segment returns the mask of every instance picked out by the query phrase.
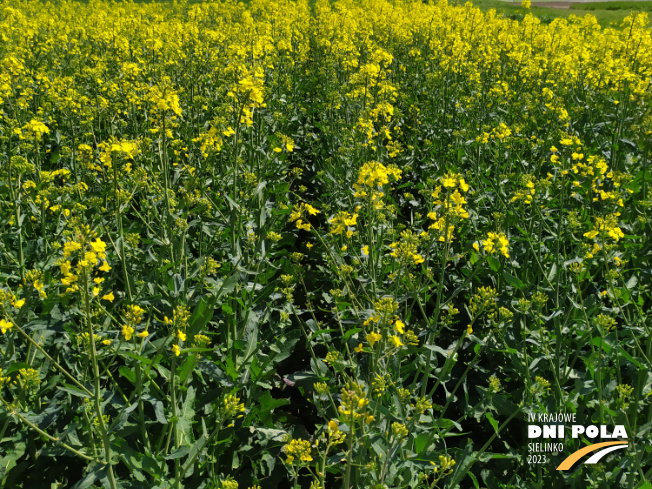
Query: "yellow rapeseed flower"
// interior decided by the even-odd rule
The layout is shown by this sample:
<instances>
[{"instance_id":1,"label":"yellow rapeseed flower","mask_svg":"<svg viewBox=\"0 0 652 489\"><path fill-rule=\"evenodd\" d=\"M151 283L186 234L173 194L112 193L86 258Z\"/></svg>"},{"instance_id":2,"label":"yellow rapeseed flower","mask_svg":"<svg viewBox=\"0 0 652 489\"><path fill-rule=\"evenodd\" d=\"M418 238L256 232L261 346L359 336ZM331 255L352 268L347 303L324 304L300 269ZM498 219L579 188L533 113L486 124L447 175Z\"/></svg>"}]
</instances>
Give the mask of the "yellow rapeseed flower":
<instances>
[{"instance_id":1,"label":"yellow rapeseed flower","mask_svg":"<svg viewBox=\"0 0 652 489\"><path fill-rule=\"evenodd\" d=\"M402 334L404 333L405 324L400 320L396 320L394 324L394 329L397 333Z\"/></svg>"},{"instance_id":2,"label":"yellow rapeseed flower","mask_svg":"<svg viewBox=\"0 0 652 489\"><path fill-rule=\"evenodd\" d=\"M122 334L124 337L126 341L130 341L134 332L134 328L128 325L124 325L122 328Z\"/></svg>"},{"instance_id":3,"label":"yellow rapeseed flower","mask_svg":"<svg viewBox=\"0 0 652 489\"><path fill-rule=\"evenodd\" d=\"M366 335L366 338L372 348L374 344L382 339L382 335L372 331Z\"/></svg>"},{"instance_id":4,"label":"yellow rapeseed flower","mask_svg":"<svg viewBox=\"0 0 652 489\"><path fill-rule=\"evenodd\" d=\"M0 319L0 329L2 333L3 334L4 334L10 329L13 327L13 324L3 319Z\"/></svg>"}]
</instances>

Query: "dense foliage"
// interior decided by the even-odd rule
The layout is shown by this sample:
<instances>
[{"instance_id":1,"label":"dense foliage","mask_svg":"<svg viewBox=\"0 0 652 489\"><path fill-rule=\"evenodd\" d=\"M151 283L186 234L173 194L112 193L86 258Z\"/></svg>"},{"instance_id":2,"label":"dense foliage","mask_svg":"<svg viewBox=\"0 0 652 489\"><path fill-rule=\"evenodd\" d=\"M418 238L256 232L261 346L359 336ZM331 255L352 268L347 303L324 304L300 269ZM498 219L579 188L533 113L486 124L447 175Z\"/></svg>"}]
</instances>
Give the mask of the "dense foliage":
<instances>
[{"instance_id":1,"label":"dense foliage","mask_svg":"<svg viewBox=\"0 0 652 489\"><path fill-rule=\"evenodd\" d=\"M600 28L591 15L543 24L529 14L520 23L471 6L392 0L292 1L129 3L2 0L0 14L0 485L9 488L259 488L650 487L652 366L650 186L652 39L645 14L628 17L620 30ZM567 472L554 470L567 455L596 439L567 439L564 453L547 453L547 463L530 463L527 428L529 414L573 412L581 424L625 425L630 443L626 450Z\"/></svg>"}]
</instances>

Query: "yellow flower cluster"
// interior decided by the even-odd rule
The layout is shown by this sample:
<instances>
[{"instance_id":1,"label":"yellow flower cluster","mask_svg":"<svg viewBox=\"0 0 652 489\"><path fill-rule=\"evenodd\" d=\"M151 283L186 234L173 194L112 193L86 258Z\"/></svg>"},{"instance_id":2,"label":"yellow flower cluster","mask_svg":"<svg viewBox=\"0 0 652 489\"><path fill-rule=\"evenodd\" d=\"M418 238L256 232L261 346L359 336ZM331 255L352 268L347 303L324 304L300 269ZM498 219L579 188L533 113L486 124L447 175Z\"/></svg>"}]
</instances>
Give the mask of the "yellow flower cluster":
<instances>
[{"instance_id":1,"label":"yellow flower cluster","mask_svg":"<svg viewBox=\"0 0 652 489\"><path fill-rule=\"evenodd\" d=\"M47 298L47 294L45 291L45 286L43 282L43 273L37 270L29 270L25 276L25 280L27 283L31 283L32 287L38 292L41 299Z\"/></svg>"},{"instance_id":2,"label":"yellow flower cluster","mask_svg":"<svg viewBox=\"0 0 652 489\"><path fill-rule=\"evenodd\" d=\"M124 314L126 319L133 324L138 325L142 321L143 315L145 311L144 309L137 305L131 305L127 306Z\"/></svg>"},{"instance_id":3,"label":"yellow flower cluster","mask_svg":"<svg viewBox=\"0 0 652 489\"><path fill-rule=\"evenodd\" d=\"M401 439L406 438L409 434L409 432L405 424L397 422L393 422L391 426L392 433L395 438L397 439Z\"/></svg>"},{"instance_id":4,"label":"yellow flower cluster","mask_svg":"<svg viewBox=\"0 0 652 489\"><path fill-rule=\"evenodd\" d=\"M604 239L608 237L617 242L625 236L618 224L618 218L621 214L619 212L601 217L597 217L591 231L584 233L584 237L591 239L599 238Z\"/></svg>"},{"instance_id":5,"label":"yellow flower cluster","mask_svg":"<svg viewBox=\"0 0 652 489\"><path fill-rule=\"evenodd\" d=\"M343 433L340 429L337 420L331 419L328 423L328 435L330 443L335 444L333 445L339 444L344 442L346 438L346 434Z\"/></svg>"},{"instance_id":6,"label":"yellow flower cluster","mask_svg":"<svg viewBox=\"0 0 652 489\"><path fill-rule=\"evenodd\" d=\"M533 176L529 176L524 188L516 192L516 193L509 202L513 203L522 199L524 203L528 205L532 203L536 193L536 189L535 180Z\"/></svg>"},{"instance_id":7,"label":"yellow flower cluster","mask_svg":"<svg viewBox=\"0 0 652 489\"><path fill-rule=\"evenodd\" d=\"M237 396L230 394L224 398L223 404L223 408L224 418L227 419L235 417L241 417L243 412L245 412L245 406Z\"/></svg>"},{"instance_id":8,"label":"yellow flower cluster","mask_svg":"<svg viewBox=\"0 0 652 489\"><path fill-rule=\"evenodd\" d=\"M64 243L63 248L63 258L58 263L62 277L60 280L62 285L66 286L66 293L71 293L79 290L79 284L80 276L86 272L90 273L96 266L98 271L107 272L111 269L106 260L106 243L97 237L93 242L87 237L95 234L86 229L78 231L76 240L71 240ZM93 279L94 285L92 289L92 297L98 296L101 290L101 283L105 280L97 275ZM113 301L113 293L104 295L102 299ZM76 262L74 266L72 262Z\"/></svg>"},{"instance_id":9,"label":"yellow flower cluster","mask_svg":"<svg viewBox=\"0 0 652 489\"><path fill-rule=\"evenodd\" d=\"M405 345L399 335L405 334L405 323L394 313L398 310L399 304L393 297L384 297L374 303L375 310L363 323L365 327L372 325L376 328L380 329L380 332L373 330L366 334L365 338L372 348L385 337L388 344L395 348L399 348ZM409 344L413 344L412 332L408 331L407 339ZM358 352L363 351L363 346L361 342L354 351ZM395 334L389 334L389 327L392 327Z\"/></svg>"},{"instance_id":10,"label":"yellow flower cluster","mask_svg":"<svg viewBox=\"0 0 652 489\"><path fill-rule=\"evenodd\" d=\"M149 90L149 92L145 99L152 103L153 107L158 111L163 114L171 113L174 116L182 116L182 109L180 105L179 97L175 90L166 85L161 86L159 85L153 85Z\"/></svg>"},{"instance_id":11,"label":"yellow flower cluster","mask_svg":"<svg viewBox=\"0 0 652 489\"><path fill-rule=\"evenodd\" d=\"M286 455L286 463L292 465L296 459L303 463L309 462L313 460L311 453L311 444L308 440L304 440L299 438L300 439L293 439L287 444L283 446L282 450Z\"/></svg>"},{"instance_id":12,"label":"yellow flower cluster","mask_svg":"<svg viewBox=\"0 0 652 489\"><path fill-rule=\"evenodd\" d=\"M476 138L476 142L481 142L482 144L486 144L490 141L494 141L505 142L512 134L511 130L505 123L501 123L498 127L494 128L489 132L485 132L481 135Z\"/></svg>"},{"instance_id":13,"label":"yellow flower cluster","mask_svg":"<svg viewBox=\"0 0 652 489\"><path fill-rule=\"evenodd\" d=\"M313 216L319 213L320 211L309 204L306 203L294 204L292 213L290 215L289 221L295 223L297 229L302 229L306 231L310 231L311 227L310 223L306 221L308 215Z\"/></svg>"},{"instance_id":14,"label":"yellow flower cluster","mask_svg":"<svg viewBox=\"0 0 652 489\"><path fill-rule=\"evenodd\" d=\"M501 386L501 382L499 378L494 374L491 375L489 379L488 391L491 393L496 393L500 391L502 387Z\"/></svg>"},{"instance_id":15,"label":"yellow flower cluster","mask_svg":"<svg viewBox=\"0 0 652 489\"><path fill-rule=\"evenodd\" d=\"M138 143L134 141L112 141L108 142L102 142L97 145L99 152L99 159L103 166L93 164L91 158L87 156L86 167L92 170L98 171L109 170L113 169L114 158L121 158L125 160L132 160L140 151ZM82 154L92 152L92 148L87 145L80 145L80 149ZM122 169L127 173L131 173L131 163L126 163ZM85 158L82 155L82 160Z\"/></svg>"},{"instance_id":16,"label":"yellow flower cluster","mask_svg":"<svg viewBox=\"0 0 652 489\"><path fill-rule=\"evenodd\" d=\"M127 325L123 325L122 330L122 334L124 337L126 341L130 341L132 337L134 332L134 328L131 326Z\"/></svg>"},{"instance_id":17,"label":"yellow flower cluster","mask_svg":"<svg viewBox=\"0 0 652 489\"><path fill-rule=\"evenodd\" d=\"M469 307L469 311L474 319L483 313L487 313L491 317L495 316L496 302L499 293L492 287L486 286L488 287L480 287L470 300Z\"/></svg>"},{"instance_id":18,"label":"yellow flower cluster","mask_svg":"<svg viewBox=\"0 0 652 489\"><path fill-rule=\"evenodd\" d=\"M451 471L454 466L456 463L454 459L445 455L440 455L439 458L439 462L441 469L442 472L446 472Z\"/></svg>"},{"instance_id":19,"label":"yellow flower cluster","mask_svg":"<svg viewBox=\"0 0 652 489\"><path fill-rule=\"evenodd\" d=\"M354 195L357 197L367 197L367 189L376 190L391 182L397 182L401 177L402 171L395 165L386 166L379 162L375 161L364 163L358 174L358 180L353 186L356 191ZM385 194L380 192L377 197L375 192L371 194L375 197L380 198Z\"/></svg>"},{"instance_id":20,"label":"yellow flower cluster","mask_svg":"<svg viewBox=\"0 0 652 489\"><path fill-rule=\"evenodd\" d=\"M360 420L365 423L371 423L374 419L373 415L368 414L367 409L369 401L363 384L354 382L348 382L341 392L341 403L338 409L340 413L349 423L356 420Z\"/></svg>"},{"instance_id":21,"label":"yellow flower cluster","mask_svg":"<svg viewBox=\"0 0 652 489\"><path fill-rule=\"evenodd\" d=\"M428 218L434 222L429 226L428 230L435 230L438 241L443 242L450 242L453 238L453 233L455 229L455 225L461 220L469 218L469 214L464 205L468 203L462 194L469 190L469 186L461 175L453 172L449 172L439 178L439 184L434 190L431 195L433 197L435 206L439 206L439 211L434 210L428 213Z\"/></svg>"},{"instance_id":22,"label":"yellow flower cluster","mask_svg":"<svg viewBox=\"0 0 652 489\"><path fill-rule=\"evenodd\" d=\"M186 341L186 336L185 331L191 314L187 307L183 304L177 306L173 311L173 317L171 321L166 315L163 320L166 325L171 327L175 337L177 338L177 343L173 344L171 348L172 353L177 357L181 355L180 342ZM141 337L146 337L149 333L146 331L138 335Z\"/></svg>"},{"instance_id":23,"label":"yellow flower cluster","mask_svg":"<svg viewBox=\"0 0 652 489\"><path fill-rule=\"evenodd\" d=\"M237 481L231 479L227 479L222 481L220 485L220 489L238 489L239 485Z\"/></svg>"},{"instance_id":24,"label":"yellow flower cluster","mask_svg":"<svg viewBox=\"0 0 652 489\"><path fill-rule=\"evenodd\" d=\"M136 328L142 321L143 315L145 311L144 309L137 305L128 305L125 309L124 314L127 324L123 325L122 330L122 334L126 341L130 341L132 338ZM146 338L150 333L145 329L136 335L140 338Z\"/></svg>"},{"instance_id":25,"label":"yellow flower cluster","mask_svg":"<svg viewBox=\"0 0 652 489\"><path fill-rule=\"evenodd\" d=\"M4 319L0 319L0 330L2 334L6 334L6 332L10 330L13 326L13 324L11 322L7 321Z\"/></svg>"},{"instance_id":26,"label":"yellow flower cluster","mask_svg":"<svg viewBox=\"0 0 652 489\"><path fill-rule=\"evenodd\" d=\"M9 376L5 376L3 375L3 371L0 367L0 388L1 388L5 385L10 383L11 382L11 378Z\"/></svg>"},{"instance_id":27,"label":"yellow flower cluster","mask_svg":"<svg viewBox=\"0 0 652 489\"><path fill-rule=\"evenodd\" d=\"M354 231L348 228L355 226L357 222L357 214L352 214L346 211L338 211L338 213L328 221L331 225L330 234L342 234L346 233L346 237L351 237Z\"/></svg>"},{"instance_id":28,"label":"yellow flower cluster","mask_svg":"<svg viewBox=\"0 0 652 489\"><path fill-rule=\"evenodd\" d=\"M366 338L372 348L378 341L382 340L382 335L374 331L372 331L366 335Z\"/></svg>"},{"instance_id":29,"label":"yellow flower cluster","mask_svg":"<svg viewBox=\"0 0 652 489\"><path fill-rule=\"evenodd\" d=\"M401 240L390 244L389 247L392 250L390 255L398 260L401 264L405 265L409 264L418 265L424 262L425 258L419 253L417 247L418 247L419 237L414 235L411 230L405 230L401 232Z\"/></svg>"},{"instance_id":30,"label":"yellow flower cluster","mask_svg":"<svg viewBox=\"0 0 652 489\"><path fill-rule=\"evenodd\" d=\"M20 381L24 388L35 388L39 386L41 382L40 376L38 371L32 368L20 368L18 378L19 376Z\"/></svg>"},{"instance_id":31,"label":"yellow flower cluster","mask_svg":"<svg viewBox=\"0 0 652 489\"><path fill-rule=\"evenodd\" d=\"M481 242L484 250L489 254L493 254L499 251L504 257L509 258L509 241L505 233L501 232L497 233L493 232L489 232L486 239ZM474 242L473 246L476 251L479 251L479 246L478 242Z\"/></svg>"},{"instance_id":32,"label":"yellow flower cluster","mask_svg":"<svg viewBox=\"0 0 652 489\"><path fill-rule=\"evenodd\" d=\"M9 385L13 387L17 386L21 389L27 391L34 391L40 386L41 380L39 372L32 368L22 368L12 377L3 375L3 371L0 367L0 389L5 385Z\"/></svg>"},{"instance_id":33,"label":"yellow flower cluster","mask_svg":"<svg viewBox=\"0 0 652 489\"><path fill-rule=\"evenodd\" d=\"M255 108L260 107L265 107L263 95L263 80L264 74L260 68L240 79L238 83L227 94L227 96L236 99L241 106L240 124L245 124L250 127L253 125L253 113Z\"/></svg>"},{"instance_id":34,"label":"yellow flower cluster","mask_svg":"<svg viewBox=\"0 0 652 489\"><path fill-rule=\"evenodd\" d=\"M14 131L22 139L32 139L37 141L41 141L43 134L50 134L50 129L43 122L33 119L27 123L21 128Z\"/></svg>"}]
</instances>

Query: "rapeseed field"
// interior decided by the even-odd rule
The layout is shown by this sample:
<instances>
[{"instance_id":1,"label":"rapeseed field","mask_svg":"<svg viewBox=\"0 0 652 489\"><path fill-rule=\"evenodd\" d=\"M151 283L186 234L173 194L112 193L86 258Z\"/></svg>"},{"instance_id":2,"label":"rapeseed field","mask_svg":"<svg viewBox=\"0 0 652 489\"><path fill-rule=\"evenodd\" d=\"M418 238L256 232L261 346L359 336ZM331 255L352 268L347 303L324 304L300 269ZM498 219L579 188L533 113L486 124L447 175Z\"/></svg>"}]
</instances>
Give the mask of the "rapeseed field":
<instances>
[{"instance_id":1,"label":"rapeseed field","mask_svg":"<svg viewBox=\"0 0 652 489\"><path fill-rule=\"evenodd\" d=\"M650 488L652 475L652 300L652 168L652 39L647 13L631 14L619 28L602 28L592 15L542 22L524 4L521 22L474 6L404 0L271 0L153 3L1 0L0 23L0 488L210 489L553 488Z\"/></svg>"}]
</instances>

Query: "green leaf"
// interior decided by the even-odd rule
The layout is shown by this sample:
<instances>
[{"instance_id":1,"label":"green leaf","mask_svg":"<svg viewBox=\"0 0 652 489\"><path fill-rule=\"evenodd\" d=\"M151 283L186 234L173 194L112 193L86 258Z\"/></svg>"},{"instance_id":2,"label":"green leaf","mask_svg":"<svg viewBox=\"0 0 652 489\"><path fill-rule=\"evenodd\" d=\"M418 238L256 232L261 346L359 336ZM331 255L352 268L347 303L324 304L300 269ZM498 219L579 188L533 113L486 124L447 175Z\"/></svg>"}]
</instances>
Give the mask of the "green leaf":
<instances>
[{"instance_id":1,"label":"green leaf","mask_svg":"<svg viewBox=\"0 0 652 489\"><path fill-rule=\"evenodd\" d=\"M184 385L186 384L188 376L191 374L196 363L197 357L193 355L189 355L184 362L183 365L179 368L178 373L181 384ZM201 349L189 349L186 351L193 351L198 350L205 351L208 349Z\"/></svg>"},{"instance_id":2,"label":"green leaf","mask_svg":"<svg viewBox=\"0 0 652 489\"><path fill-rule=\"evenodd\" d=\"M140 355L135 354L130 352L124 352L124 355L136 360L142 364L147 365L151 364L153 359L149 359ZM158 361L161 357L157 357L154 361Z\"/></svg>"},{"instance_id":3,"label":"green leaf","mask_svg":"<svg viewBox=\"0 0 652 489\"><path fill-rule=\"evenodd\" d=\"M469 472L468 474L472 481L474 485L475 489L480 489L480 487L476 477L475 476L472 472Z\"/></svg>"},{"instance_id":4,"label":"green leaf","mask_svg":"<svg viewBox=\"0 0 652 489\"><path fill-rule=\"evenodd\" d=\"M493 394L491 402L494 406L499 416L511 416L514 412L518 410L518 406L513 402L504 396L500 394Z\"/></svg>"},{"instance_id":5,"label":"green leaf","mask_svg":"<svg viewBox=\"0 0 652 489\"><path fill-rule=\"evenodd\" d=\"M164 407L163 403L159 400L150 396L142 396L143 400L152 404L154 409L156 418L159 423L163 424L167 424L168 422L165 416Z\"/></svg>"},{"instance_id":6,"label":"green leaf","mask_svg":"<svg viewBox=\"0 0 652 489\"><path fill-rule=\"evenodd\" d=\"M436 419L435 423L438 427L445 430L450 431L451 428L454 428L460 432L456 435L450 433L446 436L460 436L464 435L462 426L457 422L447 418Z\"/></svg>"},{"instance_id":7,"label":"green leaf","mask_svg":"<svg viewBox=\"0 0 652 489\"><path fill-rule=\"evenodd\" d=\"M614 291L615 294L621 301L626 303L630 301L630 294L627 288L625 287L615 288Z\"/></svg>"},{"instance_id":8,"label":"green leaf","mask_svg":"<svg viewBox=\"0 0 652 489\"><path fill-rule=\"evenodd\" d=\"M188 456L185 463L186 463L191 459L195 457L196 453L203 449L206 443L207 437L206 431L203 419L202 417L202 423L204 431L204 435L198 437L198 438L189 450L186 451ZM190 466L187 473L181 475L186 476L193 470L193 466Z\"/></svg>"},{"instance_id":9,"label":"green leaf","mask_svg":"<svg viewBox=\"0 0 652 489\"><path fill-rule=\"evenodd\" d=\"M492 426L497 433L498 430L498 428L499 424L498 423L490 412L486 412L486 417L489 421Z\"/></svg>"},{"instance_id":10,"label":"green leaf","mask_svg":"<svg viewBox=\"0 0 652 489\"><path fill-rule=\"evenodd\" d=\"M237 285L240 280L240 275L238 271L224 281L215 296L217 300L224 295L230 293L234 291Z\"/></svg>"},{"instance_id":11,"label":"green leaf","mask_svg":"<svg viewBox=\"0 0 652 489\"><path fill-rule=\"evenodd\" d=\"M355 328L348 330L344 335L344 340L348 340L351 336L363 330L361 329L363 328Z\"/></svg>"},{"instance_id":12,"label":"green leaf","mask_svg":"<svg viewBox=\"0 0 652 489\"><path fill-rule=\"evenodd\" d=\"M449 484L447 487L451 488L456 487L459 483L470 471L470 469L475 460L473 456L473 446L472 442L469 438L462 453L461 453L455 458L460 460L460 463L455 465L454 470L448 480Z\"/></svg>"},{"instance_id":13,"label":"green leaf","mask_svg":"<svg viewBox=\"0 0 652 489\"><path fill-rule=\"evenodd\" d=\"M57 386L57 389L67 392L73 395L78 397L87 398L92 397L89 394L84 391L80 389L67 384L64 384L64 386Z\"/></svg>"},{"instance_id":14,"label":"green leaf","mask_svg":"<svg viewBox=\"0 0 652 489\"><path fill-rule=\"evenodd\" d=\"M421 433L415 438L414 443L414 449L417 454L422 453L427 446L427 445L430 440L431 436L427 433Z\"/></svg>"},{"instance_id":15,"label":"green leaf","mask_svg":"<svg viewBox=\"0 0 652 489\"><path fill-rule=\"evenodd\" d=\"M501 266L500 261L493 257L494 256L489 255L488 257L487 255L487 260L492 271L497 272L499 271Z\"/></svg>"},{"instance_id":16,"label":"green leaf","mask_svg":"<svg viewBox=\"0 0 652 489\"><path fill-rule=\"evenodd\" d=\"M245 328L245 336L247 339L247 344L244 356L245 360L250 360L255 351L259 348L258 339L258 326L260 319L260 317L258 313L254 311L249 311Z\"/></svg>"},{"instance_id":17,"label":"green leaf","mask_svg":"<svg viewBox=\"0 0 652 489\"><path fill-rule=\"evenodd\" d=\"M210 301L210 302L203 298L199 302L190 318L188 332L190 339L194 338L194 336L201 333L213 316L214 310L213 304L215 303L217 297L213 296Z\"/></svg>"},{"instance_id":18,"label":"green leaf","mask_svg":"<svg viewBox=\"0 0 652 489\"><path fill-rule=\"evenodd\" d=\"M272 356L273 363L278 363L286 359L291 355L294 348L299 339L300 335L300 331L290 331L284 336L278 338L276 344L270 346L270 350L276 354Z\"/></svg>"},{"instance_id":19,"label":"green leaf","mask_svg":"<svg viewBox=\"0 0 652 489\"><path fill-rule=\"evenodd\" d=\"M612 347L601 339L602 338L597 337L593 338L592 343L593 345L603 349L606 353L610 353L612 349Z\"/></svg>"},{"instance_id":20,"label":"green leaf","mask_svg":"<svg viewBox=\"0 0 652 489\"><path fill-rule=\"evenodd\" d=\"M523 290L525 287L525 285L521 280L505 271L503 271L503 276L507 282L508 283L519 290Z\"/></svg>"},{"instance_id":21,"label":"green leaf","mask_svg":"<svg viewBox=\"0 0 652 489\"><path fill-rule=\"evenodd\" d=\"M234 381L238 378L238 373L232 360L229 356L225 359L224 372Z\"/></svg>"},{"instance_id":22,"label":"green leaf","mask_svg":"<svg viewBox=\"0 0 652 489\"><path fill-rule=\"evenodd\" d=\"M112 444L114 451L119 454L121 461L130 469L130 473L141 482L145 481L146 479L142 472L143 470L152 476L156 478L160 475L161 469L157 461L150 456L139 452L130 447L124 439L116 439Z\"/></svg>"},{"instance_id":23,"label":"green leaf","mask_svg":"<svg viewBox=\"0 0 652 489\"><path fill-rule=\"evenodd\" d=\"M618 352L629 361L638 368L642 370L646 370L646 369L643 364L633 357L621 346L618 347Z\"/></svg>"},{"instance_id":24,"label":"green leaf","mask_svg":"<svg viewBox=\"0 0 652 489\"><path fill-rule=\"evenodd\" d=\"M273 429L257 427L252 427L251 430L256 433L259 434L264 442L263 445L265 445L270 442L280 442L284 441L287 434L287 432L283 430L277 429Z\"/></svg>"},{"instance_id":25,"label":"green leaf","mask_svg":"<svg viewBox=\"0 0 652 489\"><path fill-rule=\"evenodd\" d=\"M136 383L136 375L133 369L131 369L126 366L121 366L119 369L120 374L127 379L133 384L135 385Z\"/></svg>"},{"instance_id":26,"label":"green leaf","mask_svg":"<svg viewBox=\"0 0 652 489\"><path fill-rule=\"evenodd\" d=\"M177 449L168 455L163 457L166 460L172 460L184 457L186 455L189 453L190 449L188 446L182 446Z\"/></svg>"},{"instance_id":27,"label":"green leaf","mask_svg":"<svg viewBox=\"0 0 652 489\"><path fill-rule=\"evenodd\" d=\"M84 477L75 484L71 489L85 489L92 486L96 481L100 479L104 476L105 466L99 464L94 466L92 470Z\"/></svg>"},{"instance_id":28,"label":"green leaf","mask_svg":"<svg viewBox=\"0 0 652 489\"><path fill-rule=\"evenodd\" d=\"M22 441L18 441L11 444L11 449L4 452L0 466L0 482L4 482L4 476L10 472L17 464L17 461L25 454L26 448L26 443Z\"/></svg>"},{"instance_id":29,"label":"green leaf","mask_svg":"<svg viewBox=\"0 0 652 489\"><path fill-rule=\"evenodd\" d=\"M24 362L20 362L16 363L12 363L4 375L7 375L20 370L21 369L28 369L33 367L29 364Z\"/></svg>"},{"instance_id":30,"label":"green leaf","mask_svg":"<svg viewBox=\"0 0 652 489\"><path fill-rule=\"evenodd\" d=\"M311 334L309 340L312 341L317 337L321 335L338 331L337 329L320 329Z\"/></svg>"},{"instance_id":31,"label":"green leaf","mask_svg":"<svg viewBox=\"0 0 652 489\"><path fill-rule=\"evenodd\" d=\"M260 404L260 412L270 412L276 408L285 405L290 404L289 400L284 398L280 399L273 399L269 391L265 391L257 400Z\"/></svg>"},{"instance_id":32,"label":"green leaf","mask_svg":"<svg viewBox=\"0 0 652 489\"><path fill-rule=\"evenodd\" d=\"M178 426L184 436L184 442L189 445L194 442L194 435L192 427L193 421L194 421L195 411L193 407L196 395L194 387L190 386L187 390L186 396L183 405L178 423Z\"/></svg>"}]
</instances>

